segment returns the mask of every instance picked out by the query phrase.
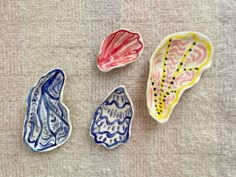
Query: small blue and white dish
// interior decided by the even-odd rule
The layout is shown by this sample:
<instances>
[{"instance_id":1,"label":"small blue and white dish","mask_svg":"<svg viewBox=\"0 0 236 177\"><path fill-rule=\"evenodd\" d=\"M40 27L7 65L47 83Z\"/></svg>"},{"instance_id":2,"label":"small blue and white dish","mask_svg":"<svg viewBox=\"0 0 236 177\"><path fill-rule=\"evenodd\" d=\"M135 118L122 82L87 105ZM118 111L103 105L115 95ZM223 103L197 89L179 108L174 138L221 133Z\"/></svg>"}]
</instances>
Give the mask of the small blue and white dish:
<instances>
[{"instance_id":1,"label":"small blue and white dish","mask_svg":"<svg viewBox=\"0 0 236 177\"><path fill-rule=\"evenodd\" d=\"M110 149L114 148L121 144L126 143L129 139L131 135L131 127L132 121L134 114L134 110L132 101L129 96L124 86L120 85L112 91L104 101L97 108L92 121L90 130L90 134L94 140L96 144L102 144L105 148Z\"/></svg>"},{"instance_id":2,"label":"small blue and white dish","mask_svg":"<svg viewBox=\"0 0 236 177\"><path fill-rule=\"evenodd\" d=\"M27 111L23 127L23 141L32 151L37 152L44 152L52 150L60 146L66 142L69 138L71 134L72 128L70 120L69 109L62 103L63 95L63 90L66 77L64 72L59 69L54 69L45 75L41 77L37 83L30 91L28 98L28 104Z\"/></svg>"}]
</instances>

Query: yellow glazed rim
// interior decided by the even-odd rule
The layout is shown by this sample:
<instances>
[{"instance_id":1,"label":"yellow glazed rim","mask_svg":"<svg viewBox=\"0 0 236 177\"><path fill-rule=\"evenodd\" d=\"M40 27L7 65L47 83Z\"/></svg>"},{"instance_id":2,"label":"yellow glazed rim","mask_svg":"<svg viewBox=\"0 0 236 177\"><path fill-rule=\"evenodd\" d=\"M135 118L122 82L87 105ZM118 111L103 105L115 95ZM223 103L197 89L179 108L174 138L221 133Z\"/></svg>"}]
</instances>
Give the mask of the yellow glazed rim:
<instances>
[{"instance_id":1,"label":"yellow glazed rim","mask_svg":"<svg viewBox=\"0 0 236 177\"><path fill-rule=\"evenodd\" d=\"M152 55L150 59L149 68L149 73L147 85L146 94L146 98L149 98L148 97L148 89L150 85L150 78L153 65L153 61L157 52L160 50L162 50L165 45L171 38L180 39L191 37L193 37L196 41L200 41L206 45L207 52L207 56L204 63L199 66L199 70L197 72L197 76L191 82L184 86L179 88L176 93L176 96L173 102L168 106L167 113L164 114L161 118L156 114L153 112L148 103L147 99L146 99L147 103L147 107L149 111L150 116L155 120L160 123L164 123L168 121L171 114L175 107L185 90L186 90L194 86L200 79L202 74L205 70L211 66L212 62L212 58L214 51L213 45L212 44L208 37L201 33L197 32L188 31L186 32L180 32L171 34L164 38L158 46Z\"/></svg>"}]
</instances>

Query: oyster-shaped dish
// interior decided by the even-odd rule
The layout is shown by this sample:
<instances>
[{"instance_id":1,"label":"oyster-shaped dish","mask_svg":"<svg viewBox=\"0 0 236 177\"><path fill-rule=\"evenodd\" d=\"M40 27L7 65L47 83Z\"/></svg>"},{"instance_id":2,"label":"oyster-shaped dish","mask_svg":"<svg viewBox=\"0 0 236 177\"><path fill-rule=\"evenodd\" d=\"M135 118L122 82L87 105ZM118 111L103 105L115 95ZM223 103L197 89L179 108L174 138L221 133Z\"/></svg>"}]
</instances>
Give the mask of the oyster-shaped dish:
<instances>
[{"instance_id":1,"label":"oyster-shaped dish","mask_svg":"<svg viewBox=\"0 0 236 177\"><path fill-rule=\"evenodd\" d=\"M109 149L114 148L122 143L126 143L131 135L131 127L132 119L134 114L132 102L124 86L121 85L114 89L102 103L97 108L92 121L90 130L90 134L94 139L95 143L100 144Z\"/></svg>"},{"instance_id":2,"label":"oyster-shaped dish","mask_svg":"<svg viewBox=\"0 0 236 177\"><path fill-rule=\"evenodd\" d=\"M137 60L141 54L143 50L144 47L141 36L139 33L132 32L128 30L124 29L123 29L116 31L107 36L103 42L102 43L99 54L97 60L97 65L100 70L104 72L107 72L115 68L124 66L128 64Z\"/></svg>"},{"instance_id":3,"label":"oyster-shaped dish","mask_svg":"<svg viewBox=\"0 0 236 177\"><path fill-rule=\"evenodd\" d=\"M63 71L59 69L54 69L45 75L41 77L37 83L30 91L28 98L28 106L23 128L23 142L32 150L36 152L43 152L52 150L60 146L66 142L70 136L72 128L69 115L69 111L67 107L62 103L63 95L63 90L65 79L65 75Z\"/></svg>"},{"instance_id":4,"label":"oyster-shaped dish","mask_svg":"<svg viewBox=\"0 0 236 177\"><path fill-rule=\"evenodd\" d=\"M185 90L191 87L198 82L204 70L210 67L212 62L213 48L212 44L208 38L204 35L200 33L194 32L181 32L179 33L175 33L168 36L162 41L153 54L150 60L150 67L149 76L147 84L147 91L146 95L147 99L147 105L150 115L156 120L161 123L166 122L169 118L175 106L178 102L181 96Z\"/></svg>"}]
</instances>

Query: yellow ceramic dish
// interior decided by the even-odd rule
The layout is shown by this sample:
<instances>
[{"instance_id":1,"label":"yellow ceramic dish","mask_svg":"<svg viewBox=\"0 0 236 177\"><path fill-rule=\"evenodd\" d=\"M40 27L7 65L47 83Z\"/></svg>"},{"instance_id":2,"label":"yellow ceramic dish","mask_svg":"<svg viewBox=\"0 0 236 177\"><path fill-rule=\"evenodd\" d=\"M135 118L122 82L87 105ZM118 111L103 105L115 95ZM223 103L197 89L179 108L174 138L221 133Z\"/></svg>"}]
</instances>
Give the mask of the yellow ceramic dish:
<instances>
[{"instance_id":1,"label":"yellow ceramic dish","mask_svg":"<svg viewBox=\"0 0 236 177\"><path fill-rule=\"evenodd\" d=\"M212 44L208 38L204 35L200 33L196 32L178 32L170 35L164 38L153 54L150 60L150 68L148 80L147 85L147 90L146 94L147 100L147 105L150 115L156 120L161 123L167 122L174 108L178 102L181 96L186 89L190 88L198 82L204 70L205 70L211 66L212 60L213 51L214 51Z\"/></svg>"}]
</instances>

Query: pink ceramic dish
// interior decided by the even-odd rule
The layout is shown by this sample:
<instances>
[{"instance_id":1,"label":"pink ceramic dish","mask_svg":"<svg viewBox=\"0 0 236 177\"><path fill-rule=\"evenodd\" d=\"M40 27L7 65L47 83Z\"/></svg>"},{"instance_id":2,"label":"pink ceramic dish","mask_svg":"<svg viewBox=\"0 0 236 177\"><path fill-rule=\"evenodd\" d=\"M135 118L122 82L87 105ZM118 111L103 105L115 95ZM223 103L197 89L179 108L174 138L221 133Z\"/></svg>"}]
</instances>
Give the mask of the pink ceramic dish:
<instances>
[{"instance_id":1,"label":"pink ceramic dish","mask_svg":"<svg viewBox=\"0 0 236 177\"><path fill-rule=\"evenodd\" d=\"M138 59L142 52L144 47L142 39L140 34L135 32L132 32L126 29L120 29L110 34L106 37L102 43L99 54L97 60L97 65L99 69L103 72L107 72L115 68L122 67L137 60Z\"/></svg>"}]
</instances>

